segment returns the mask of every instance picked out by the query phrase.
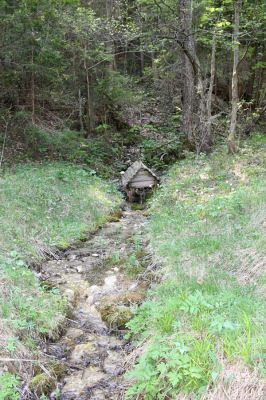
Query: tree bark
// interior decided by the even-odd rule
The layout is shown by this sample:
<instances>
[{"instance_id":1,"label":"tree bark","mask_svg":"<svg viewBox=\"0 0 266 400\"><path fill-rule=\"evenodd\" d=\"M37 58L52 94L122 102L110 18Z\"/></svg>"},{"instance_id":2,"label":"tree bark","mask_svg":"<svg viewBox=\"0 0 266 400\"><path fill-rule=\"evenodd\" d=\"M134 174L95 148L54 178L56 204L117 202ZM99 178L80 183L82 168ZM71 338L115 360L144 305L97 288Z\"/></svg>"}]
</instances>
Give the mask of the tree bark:
<instances>
[{"instance_id":1,"label":"tree bark","mask_svg":"<svg viewBox=\"0 0 266 400\"><path fill-rule=\"evenodd\" d=\"M84 52L84 66L86 78L87 97L86 108L86 112L87 118L86 125L88 136L94 132L95 128L95 119L93 103L92 99L91 86L91 80L87 59L87 46L85 43Z\"/></svg>"},{"instance_id":2,"label":"tree bark","mask_svg":"<svg viewBox=\"0 0 266 400\"><path fill-rule=\"evenodd\" d=\"M116 70L115 52L115 44L111 37L109 37L109 39L106 43L107 53L110 54L111 58L109 65L110 70ZM106 0L106 15L108 22L111 22L113 15L113 0Z\"/></svg>"},{"instance_id":3,"label":"tree bark","mask_svg":"<svg viewBox=\"0 0 266 400\"><path fill-rule=\"evenodd\" d=\"M206 93L206 89L202 74L200 63L196 53L194 35L192 31L192 0L180 0L179 10L180 14L181 33L177 41L182 50L183 64L183 77L182 81L183 85L182 91L183 115L183 130L187 135L188 141L196 147L197 154L203 151L209 151L213 143L211 131L211 106L212 100L211 95ZM215 70L215 59L216 47L214 39L212 50L211 73L211 81L209 91L212 94L214 82Z\"/></svg>"},{"instance_id":4,"label":"tree bark","mask_svg":"<svg viewBox=\"0 0 266 400\"><path fill-rule=\"evenodd\" d=\"M180 40L182 49L181 58L182 56L182 98L183 110L182 129L184 133L186 133L189 142L192 143L194 142L193 126L193 109L195 98L195 75L192 63L189 55L195 58L195 49L194 38L192 34L192 0L179 0L179 10L181 30Z\"/></svg>"},{"instance_id":5,"label":"tree bark","mask_svg":"<svg viewBox=\"0 0 266 400\"><path fill-rule=\"evenodd\" d=\"M83 100L81 95L81 91L79 88L78 93L79 110L79 119L80 127L81 131L84 131L83 116Z\"/></svg>"},{"instance_id":6,"label":"tree bark","mask_svg":"<svg viewBox=\"0 0 266 400\"><path fill-rule=\"evenodd\" d=\"M31 76L31 110L32 108L31 116L32 124L35 124L35 80L34 63L34 51L32 47L31 56L31 69L32 67Z\"/></svg>"},{"instance_id":7,"label":"tree bark","mask_svg":"<svg viewBox=\"0 0 266 400\"><path fill-rule=\"evenodd\" d=\"M238 75L239 51L239 35L240 17L241 7L242 3L241 0L236 0L235 5L234 29L233 36L233 51L234 59L233 63L232 86L232 102L231 115L230 128L228 137L227 141L228 151L231 155L237 151L236 134L237 120L238 104L239 100L238 89Z\"/></svg>"},{"instance_id":8,"label":"tree bark","mask_svg":"<svg viewBox=\"0 0 266 400\"><path fill-rule=\"evenodd\" d=\"M207 133L208 139L212 141L212 125L211 121L212 111L212 98L213 94L214 84L216 69L216 35L214 31L213 37L212 46L211 65L210 80L208 92L207 97L207 102L206 106L207 110Z\"/></svg>"}]
</instances>

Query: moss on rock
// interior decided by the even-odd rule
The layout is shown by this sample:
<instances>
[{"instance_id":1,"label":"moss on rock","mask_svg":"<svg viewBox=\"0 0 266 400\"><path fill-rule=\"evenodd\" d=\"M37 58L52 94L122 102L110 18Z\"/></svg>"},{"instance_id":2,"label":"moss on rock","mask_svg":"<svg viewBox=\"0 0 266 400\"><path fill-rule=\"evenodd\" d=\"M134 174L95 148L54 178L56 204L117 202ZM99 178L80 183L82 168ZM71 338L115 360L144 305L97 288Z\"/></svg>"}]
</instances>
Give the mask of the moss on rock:
<instances>
[{"instance_id":1,"label":"moss on rock","mask_svg":"<svg viewBox=\"0 0 266 400\"><path fill-rule=\"evenodd\" d=\"M131 318L132 318L133 314L131 308L123 305L120 305L108 304L105 303L98 306L98 309L104 322L106 322L109 328L113 330L120 329L125 329L127 321L128 323Z\"/></svg>"}]
</instances>

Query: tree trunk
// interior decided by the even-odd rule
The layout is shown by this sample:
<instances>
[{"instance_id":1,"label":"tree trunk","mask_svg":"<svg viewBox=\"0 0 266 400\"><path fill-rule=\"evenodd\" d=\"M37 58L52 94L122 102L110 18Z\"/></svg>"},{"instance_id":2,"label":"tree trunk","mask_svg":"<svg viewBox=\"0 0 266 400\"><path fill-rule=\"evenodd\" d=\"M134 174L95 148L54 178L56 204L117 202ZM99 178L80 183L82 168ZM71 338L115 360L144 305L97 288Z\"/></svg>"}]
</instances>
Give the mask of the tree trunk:
<instances>
[{"instance_id":1,"label":"tree trunk","mask_svg":"<svg viewBox=\"0 0 266 400\"><path fill-rule=\"evenodd\" d=\"M84 66L86 78L87 97L86 108L86 116L87 116L86 120L86 125L88 136L94 132L95 128L95 119L93 103L92 99L91 86L91 79L88 66L87 59L87 47L85 44L84 51Z\"/></svg>"},{"instance_id":2,"label":"tree trunk","mask_svg":"<svg viewBox=\"0 0 266 400\"><path fill-rule=\"evenodd\" d=\"M236 0L235 5L234 31L233 34L233 49L234 59L233 64L232 87L232 102L231 117L230 128L227 142L228 148L228 152L232 154L237 151L236 135L237 119L237 115L239 98L238 93L238 71L237 71L239 60L239 30L240 20L241 4L241 0Z\"/></svg>"},{"instance_id":3,"label":"tree trunk","mask_svg":"<svg viewBox=\"0 0 266 400\"><path fill-rule=\"evenodd\" d=\"M213 142L212 135L212 124L211 120L212 112L212 100L214 84L216 68L216 36L215 31L213 35L212 48L211 63L210 80L209 87L207 95L207 102L206 106L207 116L207 136L210 142Z\"/></svg>"},{"instance_id":4,"label":"tree trunk","mask_svg":"<svg viewBox=\"0 0 266 400\"><path fill-rule=\"evenodd\" d=\"M79 119L80 127L81 131L84 131L83 116L83 100L81 95L81 91L79 88L78 93L79 110Z\"/></svg>"},{"instance_id":5,"label":"tree trunk","mask_svg":"<svg viewBox=\"0 0 266 400\"><path fill-rule=\"evenodd\" d=\"M186 133L189 142L192 143L194 142L193 126L193 109L195 98L195 75L191 61L186 52L190 53L191 57L195 58L195 47L194 38L192 34L192 0L180 0L179 5L179 10L181 30L181 38L180 38L182 50L183 50L181 54L182 60L182 98L183 110L182 129L184 133Z\"/></svg>"},{"instance_id":6,"label":"tree trunk","mask_svg":"<svg viewBox=\"0 0 266 400\"><path fill-rule=\"evenodd\" d=\"M115 55L115 46L114 42L110 36L108 40L106 43L106 48L107 52L111 57L110 56L111 59L109 63L109 66L110 70L115 70L116 68ZM113 0L106 0L106 16L108 21L111 22L113 14Z\"/></svg>"},{"instance_id":7,"label":"tree trunk","mask_svg":"<svg viewBox=\"0 0 266 400\"><path fill-rule=\"evenodd\" d=\"M256 107L260 107L265 98L266 94L265 75L265 67L260 67L262 68L257 68L255 71L255 79L256 83L254 92L253 96L255 99L255 103L254 105L256 109ZM262 63L266 63L266 52L265 45L263 45L261 51L262 55L258 61L261 61Z\"/></svg>"},{"instance_id":8,"label":"tree trunk","mask_svg":"<svg viewBox=\"0 0 266 400\"><path fill-rule=\"evenodd\" d=\"M32 110L31 115L32 124L35 124L35 80L34 63L34 51L32 47L31 56L31 69L32 67L31 74L31 112Z\"/></svg>"}]
</instances>

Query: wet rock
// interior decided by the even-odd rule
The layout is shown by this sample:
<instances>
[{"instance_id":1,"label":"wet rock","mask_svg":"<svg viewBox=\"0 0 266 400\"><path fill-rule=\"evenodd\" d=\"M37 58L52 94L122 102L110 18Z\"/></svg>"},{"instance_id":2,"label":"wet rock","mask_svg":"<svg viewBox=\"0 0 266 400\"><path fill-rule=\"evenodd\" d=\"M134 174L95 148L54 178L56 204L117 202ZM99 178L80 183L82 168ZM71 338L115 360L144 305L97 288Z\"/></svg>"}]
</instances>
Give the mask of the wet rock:
<instances>
[{"instance_id":1,"label":"wet rock","mask_svg":"<svg viewBox=\"0 0 266 400\"><path fill-rule=\"evenodd\" d=\"M89 288L87 302L88 304L92 305L101 298L102 294L102 288L96 285L94 285Z\"/></svg>"},{"instance_id":2,"label":"wet rock","mask_svg":"<svg viewBox=\"0 0 266 400\"><path fill-rule=\"evenodd\" d=\"M114 336L98 336L97 339L97 345L100 347L102 347L109 350L121 350L124 346L124 341Z\"/></svg>"},{"instance_id":3,"label":"wet rock","mask_svg":"<svg viewBox=\"0 0 266 400\"><path fill-rule=\"evenodd\" d=\"M97 355L97 347L92 342L88 342L86 343L77 345L72 352L70 358L71 362L76 363L74 364L88 365L92 359L96 357Z\"/></svg>"},{"instance_id":4,"label":"wet rock","mask_svg":"<svg viewBox=\"0 0 266 400\"><path fill-rule=\"evenodd\" d=\"M117 277L114 275L113 275L106 277L104 280L104 287L103 287L106 292L106 290L109 291L114 290L116 286L117 281Z\"/></svg>"},{"instance_id":5,"label":"wet rock","mask_svg":"<svg viewBox=\"0 0 266 400\"><path fill-rule=\"evenodd\" d=\"M71 340L75 340L79 338L83 335L84 332L80 329L76 328L69 328L66 332L65 337L66 337Z\"/></svg>"},{"instance_id":6,"label":"wet rock","mask_svg":"<svg viewBox=\"0 0 266 400\"><path fill-rule=\"evenodd\" d=\"M103 390L98 389L98 390L93 391L93 392L90 396L90 400L106 400L108 398Z\"/></svg>"},{"instance_id":7,"label":"wet rock","mask_svg":"<svg viewBox=\"0 0 266 400\"><path fill-rule=\"evenodd\" d=\"M76 267L77 272L79 273L83 273L84 271L84 269L82 265L80 265Z\"/></svg>"},{"instance_id":8,"label":"wet rock","mask_svg":"<svg viewBox=\"0 0 266 400\"><path fill-rule=\"evenodd\" d=\"M109 355L105 358L103 368L106 373L114 376L118 376L122 374L124 371L123 366L122 368L123 361L122 363L121 355L118 353L113 351L109 351L108 354Z\"/></svg>"},{"instance_id":9,"label":"wet rock","mask_svg":"<svg viewBox=\"0 0 266 400\"><path fill-rule=\"evenodd\" d=\"M85 371L80 371L66 378L65 379L65 384L62 390L61 400L88 400L88 392L92 389L103 383L106 377L106 375L97 368L90 367L83 370Z\"/></svg>"},{"instance_id":10,"label":"wet rock","mask_svg":"<svg viewBox=\"0 0 266 400\"><path fill-rule=\"evenodd\" d=\"M63 293L64 296L67 300L70 305L73 306L75 305L77 301L77 297L78 297L76 292L72 289L68 289L70 288L66 289L65 289Z\"/></svg>"},{"instance_id":11,"label":"wet rock","mask_svg":"<svg viewBox=\"0 0 266 400\"><path fill-rule=\"evenodd\" d=\"M65 334L63 340L63 341L69 349L70 350L74 347L75 347L77 341L81 339L84 334L84 333L81 329L73 328L69 328Z\"/></svg>"}]
</instances>

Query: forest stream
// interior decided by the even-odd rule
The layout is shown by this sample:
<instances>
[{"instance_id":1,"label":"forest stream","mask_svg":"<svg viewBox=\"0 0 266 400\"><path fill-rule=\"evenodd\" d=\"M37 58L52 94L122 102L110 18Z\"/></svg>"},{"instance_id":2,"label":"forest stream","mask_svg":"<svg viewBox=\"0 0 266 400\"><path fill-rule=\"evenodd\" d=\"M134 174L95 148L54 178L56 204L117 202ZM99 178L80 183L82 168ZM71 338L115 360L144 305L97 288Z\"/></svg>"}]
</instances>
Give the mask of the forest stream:
<instances>
[{"instance_id":1,"label":"forest stream","mask_svg":"<svg viewBox=\"0 0 266 400\"><path fill-rule=\"evenodd\" d=\"M125 272L124 264L133 250L135 234L140 233L146 220L143 212L127 209L117 222L108 222L97 232L79 247L68 249L62 258L45 262L41 268L42 279L47 282L53 287L57 287L68 300L72 310L65 329L60 339L55 343L48 342L44 350L48 357L54 358L66 367L61 381L57 383L57 390L50 394L50 399L73 400L83 400L120 399L124 398L125 384L122 377L125 371L126 356L129 352L130 346L124 339L125 325L132 315L132 307L143 300L146 283L142 280L130 278Z\"/></svg>"}]
</instances>

